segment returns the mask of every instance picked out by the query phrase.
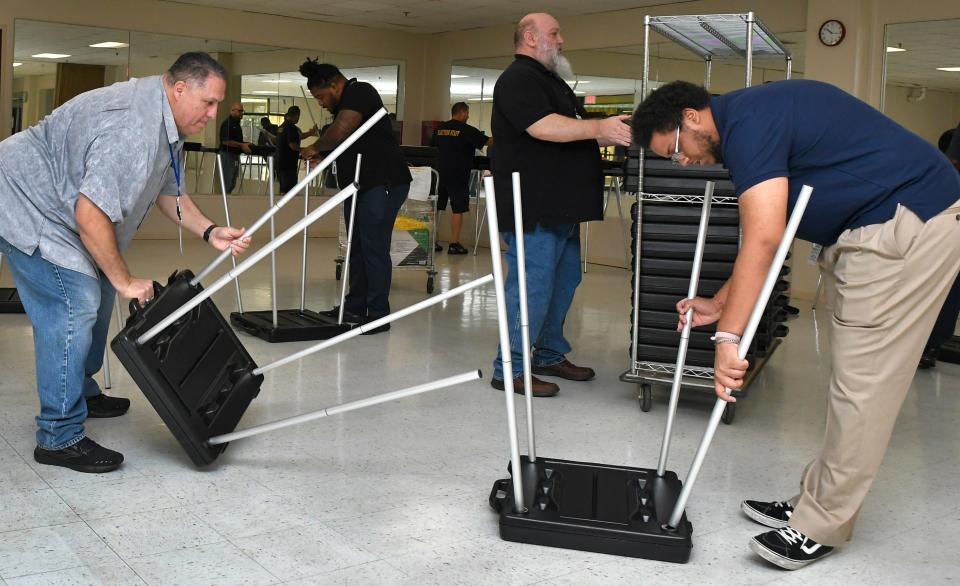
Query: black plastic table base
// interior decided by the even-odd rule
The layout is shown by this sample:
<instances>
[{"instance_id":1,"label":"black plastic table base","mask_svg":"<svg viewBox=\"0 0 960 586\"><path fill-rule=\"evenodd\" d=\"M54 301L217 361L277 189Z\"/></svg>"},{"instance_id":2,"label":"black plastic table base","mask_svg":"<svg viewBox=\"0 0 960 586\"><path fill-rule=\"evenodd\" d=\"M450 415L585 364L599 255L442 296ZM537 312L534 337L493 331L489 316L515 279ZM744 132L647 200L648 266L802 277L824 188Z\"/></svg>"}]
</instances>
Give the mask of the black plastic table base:
<instances>
[{"instance_id":1,"label":"black plastic table base","mask_svg":"<svg viewBox=\"0 0 960 586\"><path fill-rule=\"evenodd\" d=\"M501 539L510 541L577 550L679 563L687 563L692 547L692 526L684 515L676 530L665 529L682 487L677 475L670 471L658 478L655 470L541 458L532 463L527 456L523 456L521 465L525 496L526 512L516 512L512 478L495 481L490 497L491 507L498 513Z\"/></svg>"},{"instance_id":2,"label":"black plastic table base","mask_svg":"<svg viewBox=\"0 0 960 586\"><path fill-rule=\"evenodd\" d=\"M18 294L17 289L13 288L0 288L0 313L25 313L25 311Z\"/></svg>"},{"instance_id":3,"label":"black plastic table base","mask_svg":"<svg viewBox=\"0 0 960 586\"><path fill-rule=\"evenodd\" d=\"M336 319L310 310L286 309L278 310L276 327L274 326L272 311L232 312L229 317L232 325L248 333L271 343L277 343L329 339L348 331L359 324L349 323L338 324Z\"/></svg>"}]
</instances>

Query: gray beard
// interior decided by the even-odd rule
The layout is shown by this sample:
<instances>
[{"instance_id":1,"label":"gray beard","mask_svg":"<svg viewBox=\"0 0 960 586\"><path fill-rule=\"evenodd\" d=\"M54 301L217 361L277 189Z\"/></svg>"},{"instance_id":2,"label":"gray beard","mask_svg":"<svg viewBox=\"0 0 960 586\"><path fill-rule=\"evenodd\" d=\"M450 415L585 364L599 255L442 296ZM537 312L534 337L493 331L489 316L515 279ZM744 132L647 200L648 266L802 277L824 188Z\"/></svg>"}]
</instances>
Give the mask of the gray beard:
<instances>
[{"instance_id":1,"label":"gray beard","mask_svg":"<svg viewBox=\"0 0 960 586\"><path fill-rule=\"evenodd\" d=\"M554 70L559 76L565 80L571 80L575 79L575 75L568 59L563 55L558 52L554 56L552 60L554 65Z\"/></svg>"},{"instance_id":2,"label":"gray beard","mask_svg":"<svg viewBox=\"0 0 960 586\"><path fill-rule=\"evenodd\" d=\"M572 80L576 78L568 59L561 53L559 49L555 48L549 51L549 64L548 68L564 80ZM544 44L540 44L540 51L542 52L547 50Z\"/></svg>"},{"instance_id":3,"label":"gray beard","mask_svg":"<svg viewBox=\"0 0 960 586\"><path fill-rule=\"evenodd\" d=\"M572 80L576 78L568 59L558 51L555 51L551 56L551 63L553 67L553 71L560 77L565 80Z\"/></svg>"}]
</instances>

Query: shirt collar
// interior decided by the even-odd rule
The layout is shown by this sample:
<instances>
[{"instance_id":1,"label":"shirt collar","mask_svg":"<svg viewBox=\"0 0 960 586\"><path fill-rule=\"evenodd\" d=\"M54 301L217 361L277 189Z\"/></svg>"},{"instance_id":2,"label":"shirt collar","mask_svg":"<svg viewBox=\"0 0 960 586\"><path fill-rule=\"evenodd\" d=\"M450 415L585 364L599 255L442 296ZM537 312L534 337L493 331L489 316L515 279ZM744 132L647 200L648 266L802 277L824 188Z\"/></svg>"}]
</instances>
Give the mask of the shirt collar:
<instances>
[{"instance_id":1,"label":"shirt collar","mask_svg":"<svg viewBox=\"0 0 960 586\"><path fill-rule=\"evenodd\" d=\"M722 132L724 128L726 120L725 103L721 96L712 96L710 99L710 106L715 125L721 135L721 140L723 137Z\"/></svg>"},{"instance_id":2,"label":"shirt collar","mask_svg":"<svg viewBox=\"0 0 960 586\"><path fill-rule=\"evenodd\" d=\"M524 61L528 62L541 70L546 73L553 73L548 69L539 61L527 55L521 54L515 54L514 56L516 61Z\"/></svg>"},{"instance_id":3,"label":"shirt collar","mask_svg":"<svg viewBox=\"0 0 960 586\"><path fill-rule=\"evenodd\" d=\"M162 105L162 117L169 144L175 144L180 141L180 137L170 103L165 90L163 76L159 76L158 79Z\"/></svg>"}]
</instances>

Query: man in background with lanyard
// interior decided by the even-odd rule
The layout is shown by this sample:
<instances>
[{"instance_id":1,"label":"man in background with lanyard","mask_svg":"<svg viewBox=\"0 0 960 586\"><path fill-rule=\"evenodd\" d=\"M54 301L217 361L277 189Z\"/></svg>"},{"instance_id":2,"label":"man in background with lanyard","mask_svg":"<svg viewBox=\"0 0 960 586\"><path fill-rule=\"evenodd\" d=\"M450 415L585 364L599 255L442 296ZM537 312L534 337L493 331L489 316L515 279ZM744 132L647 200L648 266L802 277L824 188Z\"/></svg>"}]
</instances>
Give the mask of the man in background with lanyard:
<instances>
[{"instance_id":1,"label":"man in background with lanyard","mask_svg":"<svg viewBox=\"0 0 960 586\"><path fill-rule=\"evenodd\" d=\"M202 131L224 97L226 73L221 65L204 52L181 55L164 75L131 80L81 94L65 103L35 126L0 142L0 252L9 259L17 289L33 328L40 411L34 456L37 462L95 474L119 468L124 456L99 445L85 435L85 419L123 416L130 400L104 396L93 376L101 369L115 292L144 304L153 298L153 280L132 276L121 253L129 244L154 203L170 219L220 250L232 248L235 255L250 246L243 229L216 226L181 189L180 157L184 137Z\"/></svg>"}]
</instances>

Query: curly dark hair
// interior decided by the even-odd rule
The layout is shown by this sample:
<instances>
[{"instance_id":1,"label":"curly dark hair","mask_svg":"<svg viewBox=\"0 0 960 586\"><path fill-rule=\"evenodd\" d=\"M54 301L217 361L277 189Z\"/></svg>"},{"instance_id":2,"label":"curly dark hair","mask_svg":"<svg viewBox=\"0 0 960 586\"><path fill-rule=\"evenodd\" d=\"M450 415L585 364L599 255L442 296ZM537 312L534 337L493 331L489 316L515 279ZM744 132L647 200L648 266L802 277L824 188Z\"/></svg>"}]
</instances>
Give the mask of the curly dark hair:
<instances>
[{"instance_id":1,"label":"curly dark hair","mask_svg":"<svg viewBox=\"0 0 960 586\"><path fill-rule=\"evenodd\" d=\"M307 58L305 62L299 67L299 71L303 76L307 78L307 85L308 89L318 89L328 87L336 80L344 77L340 70L334 65L325 63L319 63L319 59L313 59Z\"/></svg>"},{"instance_id":2,"label":"curly dark hair","mask_svg":"<svg viewBox=\"0 0 960 586\"><path fill-rule=\"evenodd\" d=\"M652 92L637 108L633 116L631 124L634 143L649 149L651 139L654 132L665 132L675 130L680 124L683 110L687 108L702 110L710 105L710 93L701 86L683 81L673 81Z\"/></svg>"}]
</instances>

